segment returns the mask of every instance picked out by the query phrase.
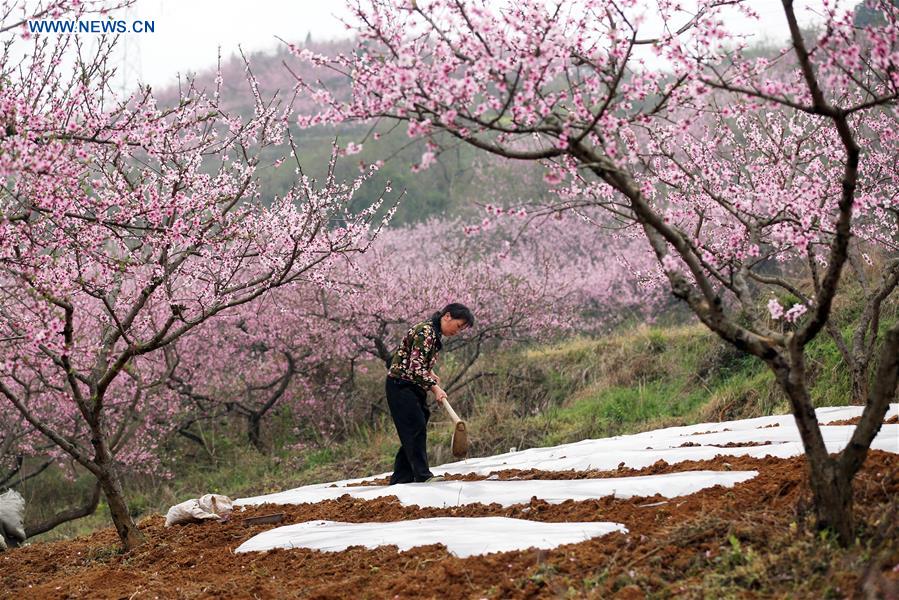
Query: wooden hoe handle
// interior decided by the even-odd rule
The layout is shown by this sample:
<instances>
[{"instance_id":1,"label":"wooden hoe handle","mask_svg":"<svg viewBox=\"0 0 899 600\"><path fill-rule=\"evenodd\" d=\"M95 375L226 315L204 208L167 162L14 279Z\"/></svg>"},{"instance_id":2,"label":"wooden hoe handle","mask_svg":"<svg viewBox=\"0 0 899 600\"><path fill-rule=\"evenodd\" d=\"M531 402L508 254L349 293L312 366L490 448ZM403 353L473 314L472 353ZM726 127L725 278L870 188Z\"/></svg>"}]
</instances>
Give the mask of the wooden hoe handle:
<instances>
[{"instance_id":1,"label":"wooden hoe handle","mask_svg":"<svg viewBox=\"0 0 899 600\"><path fill-rule=\"evenodd\" d=\"M447 398L442 403L453 423L454 424L459 423L461 420L452 407L449 403Z\"/></svg>"}]
</instances>

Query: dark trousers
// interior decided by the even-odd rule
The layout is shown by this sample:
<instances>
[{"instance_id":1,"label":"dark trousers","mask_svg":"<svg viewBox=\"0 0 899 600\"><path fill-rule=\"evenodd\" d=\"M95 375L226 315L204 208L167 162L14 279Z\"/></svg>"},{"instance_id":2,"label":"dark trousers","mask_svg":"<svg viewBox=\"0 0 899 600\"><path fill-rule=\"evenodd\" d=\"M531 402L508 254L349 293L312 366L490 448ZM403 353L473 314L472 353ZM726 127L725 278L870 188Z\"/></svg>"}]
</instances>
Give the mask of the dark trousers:
<instances>
[{"instance_id":1,"label":"dark trousers","mask_svg":"<svg viewBox=\"0 0 899 600\"><path fill-rule=\"evenodd\" d=\"M402 445L395 458L394 471L390 479L390 485L424 481L433 476L429 468L427 453L427 424L431 413L426 404L427 392L413 383L387 376L385 387L388 405Z\"/></svg>"}]
</instances>

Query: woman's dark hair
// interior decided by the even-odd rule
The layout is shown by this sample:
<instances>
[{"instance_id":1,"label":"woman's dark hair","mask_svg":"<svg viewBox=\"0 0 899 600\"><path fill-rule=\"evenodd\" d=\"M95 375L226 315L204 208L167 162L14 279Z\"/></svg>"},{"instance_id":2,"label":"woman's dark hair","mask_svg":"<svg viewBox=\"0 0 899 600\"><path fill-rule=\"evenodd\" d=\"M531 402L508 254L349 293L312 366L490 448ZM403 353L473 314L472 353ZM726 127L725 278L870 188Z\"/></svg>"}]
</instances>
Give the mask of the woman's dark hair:
<instances>
[{"instance_id":1,"label":"woman's dark hair","mask_svg":"<svg viewBox=\"0 0 899 600\"><path fill-rule=\"evenodd\" d=\"M449 313L453 319L463 319L469 328L473 327L475 323L475 320L473 315L469 308L462 304L458 303L452 303L447 305L440 311L435 312L432 316L433 319L440 319L445 314Z\"/></svg>"}]
</instances>

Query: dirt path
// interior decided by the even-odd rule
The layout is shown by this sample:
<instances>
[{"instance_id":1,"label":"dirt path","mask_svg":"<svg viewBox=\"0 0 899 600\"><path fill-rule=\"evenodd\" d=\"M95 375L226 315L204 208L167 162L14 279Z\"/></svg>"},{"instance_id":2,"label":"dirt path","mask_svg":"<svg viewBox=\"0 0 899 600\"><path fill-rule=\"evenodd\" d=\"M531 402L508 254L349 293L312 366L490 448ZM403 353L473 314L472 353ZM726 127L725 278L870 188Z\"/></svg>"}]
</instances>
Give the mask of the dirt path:
<instances>
[{"instance_id":1,"label":"dirt path","mask_svg":"<svg viewBox=\"0 0 899 600\"><path fill-rule=\"evenodd\" d=\"M121 555L113 529L71 541L35 544L0 555L0 596L20 598L429 598L644 597L644 592L697 598L713 589L745 589L745 597L820 597L826 585L839 597L853 596L865 584L887 598L899 582L899 531L883 519L890 502L899 498L899 455L872 451L856 483L858 510L865 544L877 543L875 564L867 561L864 547L844 551L829 543L823 553L808 528L804 459L758 459L735 457L601 473L503 471L502 478L597 477L663 473L691 469L758 469L761 475L732 489L712 488L681 498L602 499L553 505L534 499L528 504L509 507L475 505L443 509L403 507L395 499L359 500L345 497L312 505L251 507L228 522L164 528L162 516L147 517L139 523L150 542L134 552ZM625 524L631 531L546 551L518 551L458 560L436 544L400 553L393 547L327 553L298 549L236 555L231 551L245 540L276 525L243 527L241 518L273 512L287 512L286 524L318 519L360 522L447 516L504 516L542 521L613 521Z\"/></svg>"}]
</instances>

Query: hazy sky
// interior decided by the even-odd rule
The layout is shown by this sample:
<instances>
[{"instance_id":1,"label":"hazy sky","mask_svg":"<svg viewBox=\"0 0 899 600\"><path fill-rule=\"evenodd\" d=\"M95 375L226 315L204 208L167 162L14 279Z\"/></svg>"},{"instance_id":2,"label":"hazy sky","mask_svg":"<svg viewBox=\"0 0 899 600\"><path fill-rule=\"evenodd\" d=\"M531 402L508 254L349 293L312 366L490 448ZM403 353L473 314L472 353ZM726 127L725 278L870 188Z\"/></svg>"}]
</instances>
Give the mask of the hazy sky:
<instances>
[{"instance_id":1,"label":"hazy sky","mask_svg":"<svg viewBox=\"0 0 899 600\"><path fill-rule=\"evenodd\" d=\"M241 0L139 0L125 13L111 15L115 18L150 20L155 21L155 33L122 35L119 67L129 88L140 80L158 87L172 82L176 73L200 70L215 64L219 45L225 57L236 51L239 43L246 51L271 50L279 43L276 36L292 41L302 41L309 33L317 40L346 36L346 32L338 17L348 15L344 0ZM787 36L780 0L754 0L750 3L762 16L762 23L749 23L737 18L730 24L734 29L778 42ZM796 2L797 12L804 21L810 18L807 7L820 5L820 0L812 2Z\"/></svg>"},{"instance_id":2,"label":"hazy sky","mask_svg":"<svg viewBox=\"0 0 899 600\"><path fill-rule=\"evenodd\" d=\"M131 85L139 80L159 87L172 82L175 74L203 69L215 65L219 46L224 58L236 52L239 44L246 52L274 49L280 43L275 36L291 41L303 41L310 32L314 39L328 39L347 36L338 16L347 14L343 0L250 0L139 0L128 11L111 15L116 19L155 21L154 33L121 35L120 68Z\"/></svg>"}]
</instances>

